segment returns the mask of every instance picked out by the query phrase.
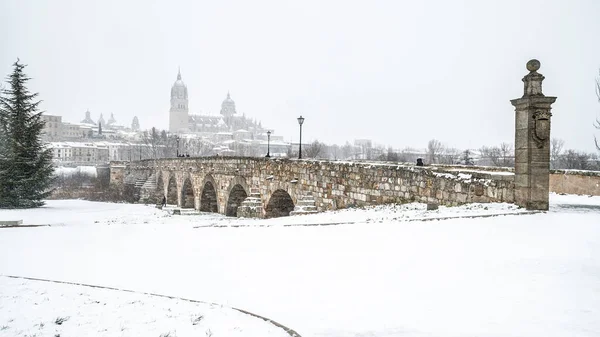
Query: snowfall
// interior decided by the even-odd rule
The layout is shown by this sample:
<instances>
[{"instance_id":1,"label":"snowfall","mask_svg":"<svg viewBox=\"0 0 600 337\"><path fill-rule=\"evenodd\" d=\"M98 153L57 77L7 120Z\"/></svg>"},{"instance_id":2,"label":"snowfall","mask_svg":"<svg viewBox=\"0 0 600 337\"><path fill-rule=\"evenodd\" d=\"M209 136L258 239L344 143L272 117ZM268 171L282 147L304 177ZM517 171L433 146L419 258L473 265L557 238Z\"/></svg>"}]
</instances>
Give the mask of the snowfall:
<instances>
[{"instance_id":1,"label":"snowfall","mask_svg":"<svg viewBox=\"0 0 600 337\"><path fill-rule=\"evenodd\" d=\"M101 203L75 200L48 201L45 207L33 210L0 210L0 220L23 220L23 226L0 229L0 336L291 336L382 336L600 336L600 197L551 194L551 211L532 213L508 204L477 204L427 211L424 204L383 206L263 220L228 218L217 214L176 215L145 205Z\"/></svg>"}]
</instances>

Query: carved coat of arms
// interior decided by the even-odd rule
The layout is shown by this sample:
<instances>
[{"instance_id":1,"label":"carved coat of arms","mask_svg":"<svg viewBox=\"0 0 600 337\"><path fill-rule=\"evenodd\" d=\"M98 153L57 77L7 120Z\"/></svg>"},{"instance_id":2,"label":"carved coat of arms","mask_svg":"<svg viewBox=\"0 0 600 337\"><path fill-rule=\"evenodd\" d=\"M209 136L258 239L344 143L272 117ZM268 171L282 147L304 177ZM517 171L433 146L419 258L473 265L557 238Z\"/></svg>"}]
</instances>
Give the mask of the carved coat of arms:
<instances>
[{"instance_id":1,"label":"carved coat of arms","mask_svg":"<svg viewBox=\"0 0 600 337\"><path fill-rule=\"evenodd\" d=\"M544 141L548 139L550 135L550 122L551 112L542 110L536 110L533 115L534 122L533 135L533 139L535 140L538 147L539 148L543 147Z\"/></svg>"}]
</instances>

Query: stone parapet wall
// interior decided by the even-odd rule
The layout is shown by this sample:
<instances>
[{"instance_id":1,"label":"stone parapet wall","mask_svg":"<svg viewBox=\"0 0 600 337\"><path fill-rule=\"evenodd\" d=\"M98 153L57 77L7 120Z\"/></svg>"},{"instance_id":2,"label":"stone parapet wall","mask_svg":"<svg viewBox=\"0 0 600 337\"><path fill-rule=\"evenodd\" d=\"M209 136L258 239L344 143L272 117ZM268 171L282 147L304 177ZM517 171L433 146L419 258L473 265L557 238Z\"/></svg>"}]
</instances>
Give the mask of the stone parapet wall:
<instances>
[{"instance_id":1,"label":"stone parapet wall","mask_svg":"<svg viewBox=\"0 0 600 337\"><path fill-rule=\"evenodd\" d=\"M596 171L572 170L551 170L550 177L550 191L557 193L588 195L600 196L600 172Z\"/></svg>"},{"instance_id":2,"label":"stone parapet wall","mask_svg":"<svg viewBox=\"0 0 600 337\"><path fill-rule=\"evenodd\" d=\"M113 161L115 162L110 162L109 167L110 172L109 175L109 182L112 184L122 184L124 183L124 179L127 173L127 163L125 162L121 162Z\"/></svg>"},{"instance_id":3,"label":"stone parapet wall","mask_svg":"<svg viewBox=\"0 0 600 337\"><path fill-rule=\"evenodd\" d=\"M209 175L216 184L219 212L224 213L229 191L234 184L241 184L250 196L250 189L256 190L265 208L270 196L277 190L283 190L290 194L295 204L304 196L311 195L314 199L318 211L387 203L401 203L414 201L436 203L447 205L456 205L473 202L514 202L514 176L510 173L492 171L488 172L470 167L419 167L409 164L377 163L362 163L335 161L266 159L260 158L211 157L202 158L178 158L155 160L145 160L131 163L126 170L129 174L139 175L143 170L147 176L155 171L162 172L163 186L169 183L167 175L175 175L180 187L184 179L191 179L196 195L201 193L203 184Z\"/></svg>"},{"instance_id":4,"label":"stone parapet wall","mask_svg":"<svg viewBox=\"0 0 600 337\"><path fill-rule=\"evenodd\" d=\"M431 167L438 168L443 170L462 171L490 172L503 173L507 174L508 173L514 173L514 167L490 166L463 165L457 164L452 165L448 164L432 164Z\"/></svg>"}]
</instances>

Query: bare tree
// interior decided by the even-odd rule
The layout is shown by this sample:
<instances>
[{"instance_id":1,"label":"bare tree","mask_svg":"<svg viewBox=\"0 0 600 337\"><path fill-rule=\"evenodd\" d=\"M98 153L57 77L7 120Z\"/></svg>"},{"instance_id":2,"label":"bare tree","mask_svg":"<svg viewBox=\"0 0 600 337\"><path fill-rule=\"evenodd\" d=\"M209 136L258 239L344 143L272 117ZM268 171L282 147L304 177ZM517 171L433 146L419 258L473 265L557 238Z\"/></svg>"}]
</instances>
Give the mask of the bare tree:
<instances>
[{"instance_id":1,"label":"bare tree","mask_svg":"<svg viewBox=\"0 0 600 337\"><path fill-rule=\"evenodd\" d=\"M589 164L589 170L600 171L600 157L595 153L591 154L590 153L590 158L588 162Z\"/></svg>"},{"instance_id":2,"label":"bare tree","mask_svg":"<svg viewBox=\"0 0 600 337\"><path fill-rule=\"evenodd\" d=\"M374 160L378 158L382 158L386 154L386 150L385 146L378 144L376 144L370 148L367 153L368 154L367 159Z\"/></svg>"},{"instance_id":3,"label":"bare tree","mask_svg":"<svg viewBox=\"0 0 600 337\"><path fill-rule=\"evenodd\" d=\"M500 148L493 146L492 147L482 146L480 149L480 157L479 164L481 165L502 166L501 157L501 152Z\"/></svg>"},{"instance_id":4,"label":"bare tree","mask_svg":"<svg viewBox=\"0 0 600 337\"><path fill-rule=\"evenodd\" d=\"M341 151L340 146L336 144L332 144L334 145L325 146L325 151L327 154L327 158L330 159L336 160L339 158Z\"/></svg>"},{"instance_id":5,"label":"bare tree","mask_svg":"<svg viewBox=\"0 0 600 337\"><path fill-rule=\"evenodd\" d=\"M136 146L137 151L142 151L142 158L146 159L150 158L152 159L174 157L177 151L177 142L175 136L169 136L165 130L159 130L154 127L143 132L141 138L142 145ZM179 145L185 146L185 141Z\"/></svg>"},{"instance_id":6,"label":"bare tree","mask_svg":"<svg viewBox=\"0 0 600 337\"><path fill-rule=\"evenodd\" d=\"M439 161L439 157L441 153L442 153L444 149L444 146L439 140L433 139L428 142L427 151L428 159L431 164L440 162Z\"/></svg>"},{"instance_id":7,"label":"bare tree","mask_svg":"<svg viewBox=\"0 0 600 337\"><path fill-rule=\"evenodd\" d=\"M143 157L146 158L156 159L157 157L158 149L160 145L161 141L159 132L157 131L155 127L152 127L151 130L147 130L143 132L142 137L142 142L146 145L143 149Z\"/></svg>"},{"instance_id":8,"label":"bare tree","mask_svg":"<svg viewBox=\"0 0 600 337\"><path fill-rule=\"evenodd\" d=\"M317 139L310 144L306 147L304 154L307 158L316 158L322 153L324 148L324 144L320 142Z\"/></svg>"},{"instance_id":9,"label":"bare tree","mask_svg":"<svg viewBox=\"0 0 600 337\"><path fill-rule=\"evenodd\" d=\"M415 149L409 147L405 147L401 152L399 156L399 161L404 162L412 162L412 163L416 162L417 158L419 158L422 156L422 152Z\"/></svg>"},{"instance_id":10,"label":"bare tree","mask_svg":"<svg viewBox=\"0 0 600 337\"><path fill-rule=\"evenodd\" d=\"M460 161L461 155L461 151L455 148L443 148L442 151L438 157L438 162L441 164L451 164L449 165L458 164Z\"/></svg>"},{"instance_id":11,"label":"bare tree","mask_svg":"<svg viewBox=\"0 0 600 337\"><path fill-rule=\"evenodd\" d=\"M399 156L397 152L391 147L388 147L386 157L386 161L396 162L399 161Z\"/></svg>"},{"instance_id":12,"label":"bare tree","mask_svg":"<svg viewBox=\"0 0 600 337\"><path fill-rule=\"evenodd\" d=\"M297 158L298 156L298 152L297 147L294 146L290 144L290 145L287 150L286 154L287 158Z\"/></svg>"},{"instance_id":13,"label":"bare tree","mask_svg":"<svg viewBox=\"0 0 600 337\"><path fill-rule=\"evenodd\" d=\"M589 168L590 155L586 153L580 152L571 149L566 151L561 158L561 168L568 169L576 169L585 170Z\"/></svg>"},{"instance_id":14,"label":"bare tree","mask_svg":"<svg viewBox=\"0 0 600 337\"><path fill-rule=\"evenodd\" d=\"M599 103L600 101L600 77L596 78L596 93ZM597 117L595 121L594 126L596 129L600 129L600 117ZM598 150L600 150L600 144L595 135L594 137L595 145ZM599 74L600 76L600 72L599 70Z\"/></svg>"},{"instance_id":15,"label":"bare tree","mask_svg":"<svg viewBox=\"0 0 600 337\"><path fill-rule=\"evenodd\" d=\"M512 143L508 143L502 142L499 148L501 159L501 166L507 167L511 167L514 166L514 148Z\"/></svg>"},{"instance_id":16,"label":"bare tree","mask_svg":"<svg viewBox=\"0 0 600 337\"><path fill-rule=\"evenodd\" d=\"M552 138L550 144L550 165L552 169L554 169L558 168L559 164L560 157L565 143L563 139L556 138Z\"/></svg>"},{"instance_id":17,"label":"bare tree","mask_svg":"<svg viewBox=\"0 0 600 337\"><path fill-rule=\"evenodd\" d=\"M173 135L166 135L166 132L163 138L162 131L161 133L161 143L164 145L158 149L160 149L160 154L162 158L168 158L175 157L177 153L177 136Z\"/></svg>"},{"instance_id":18,"label":"bare tree","mask_svg":"<svg viewBox=\"0 0 600 337\"><path fill-rule=\"evenodd\" d=\"M348 142L346 142L341 148L342 155L343 159L355 159L356 151L355 147Z\"/></svg>"},{"instance_id":19,"label":"bare tree","mask_svg":"<svg viewBox=\"0 0 600 337\"><path fill-rule=\"evenodd\" d=\"M204 138L192 138L187 140L183 143L183 147L181 151L184 154L196 157L203 156L208 156L212 154L214 145L213 143ZM244 150L244 153L240 155L246 155L250 156L249 151Z\"/></svg>"},{"instance_id":20,"label":"bare tree","mask_svg":"<svg viewBox=\"0 0 600 337\"><path fill-rule=\"evenodd\" d=\"M590 168L590 154L582 152L580 152L577 154L577 158L579 169L584 170L589 170Z\"/></svg>"}]
</instances>

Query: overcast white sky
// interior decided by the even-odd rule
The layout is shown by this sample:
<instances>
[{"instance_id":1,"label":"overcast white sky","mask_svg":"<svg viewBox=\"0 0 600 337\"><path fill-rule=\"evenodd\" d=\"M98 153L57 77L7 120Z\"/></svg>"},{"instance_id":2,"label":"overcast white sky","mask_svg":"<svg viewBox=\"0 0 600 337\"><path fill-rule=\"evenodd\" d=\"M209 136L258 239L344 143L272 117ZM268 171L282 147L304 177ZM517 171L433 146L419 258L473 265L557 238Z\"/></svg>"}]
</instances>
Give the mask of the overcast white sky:
<instances>
[{"instance_id":1,"label":"overcast white sky","mask_svg":"<svg viewBox=\"0 0 600 337\"><path fill-rule=\"evenodd\" d=\"M17 57L28 65L32 91L38 91L48 114L62 115L65 121L79 122L88 107L94 119L114 113L118 122L129 125L136 114L143 128L167 128L171 84L175 81L178 65L189 91L191 113L217 114L229 89L239 111L257 119L287 140L298 141L297 116L304 115L303 140L343 144L347 139L368 138L382 145L424 147L429 139L436 138L453 147L472 148L514 140L514 110L508 100L522 96L522 77L526 74L525 63L535 57L543 64L539 72L546 76L544 94L559 97L553 108L553 136L565 139L567 148L593 151L594 120L600 113L593 86L600 66L600 0L405 1L247 0L232 1L180 0L159 1L0 0L2 42L0 51L0 74L7 75Z\"/></svg>"}]
</instances>

